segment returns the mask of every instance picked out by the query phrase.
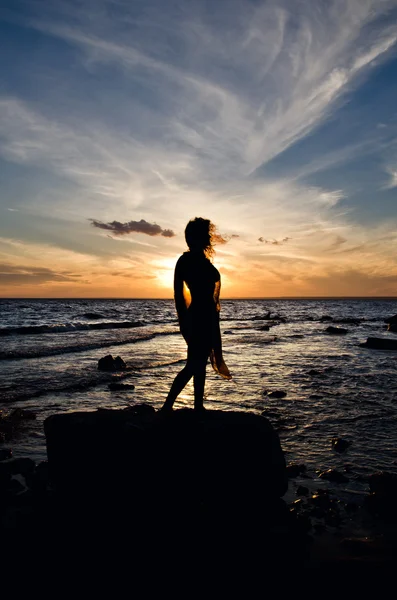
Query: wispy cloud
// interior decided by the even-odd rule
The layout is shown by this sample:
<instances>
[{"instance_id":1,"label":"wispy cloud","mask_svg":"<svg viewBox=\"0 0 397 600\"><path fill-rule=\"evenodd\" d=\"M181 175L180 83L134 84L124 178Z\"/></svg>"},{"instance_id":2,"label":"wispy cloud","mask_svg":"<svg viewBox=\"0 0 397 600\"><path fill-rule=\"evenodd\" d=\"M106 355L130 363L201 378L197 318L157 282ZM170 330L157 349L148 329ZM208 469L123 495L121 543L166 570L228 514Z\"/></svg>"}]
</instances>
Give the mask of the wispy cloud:
<instances>
[{"instance_id":1,"label":"wispy cloud","mask_svg":"<svg viewBox=\"0 0 397 600\"><path fill-rule=\"evenodd\" d=\"M92 226L112 232L115 236L121 236L133 233L140 233L152 236L156 236L160 235L164 237L174 237L175 233L169 229L162 229L159 225L155 224L149 223L143 219L139 221L131 221L123 223L116 221L109 223L104 223L91 218Z\"/></svg>"},{"instance_id":2,"label":"wispy cloud","mask_svg":"<svg viewBox=\"0 0 397 600\"><path fill-rule=\"evenodd\" d=\"M189 12L177 8L164 11L156 1L147 3L153 10L132 10L129 2L118 2L118 13L110 21L107 16L108 2L97 2L97 8L88 19L86 3L74 6L73 17L63 14L63 20L49 17L31 22L34 27L47 34L64 40L82 50L91 68L111 64L128 77L133 77L152 97L154 92L160 101L165 120L162 124L162 136L172 142L172 150L182 151L194 160L195 167L203 176L220 178L247 174L282 151L316 126L329 112L333 104L354 82L354 78L375 60L379 60L393 47L397 35L392 25L377 24L376 19L396 4L393 0L380 2L376 0L334 0L322 6L321 11L314 10L311 2L297 4L282 0L256 4L232 0L229 10L232 20L220 27L213 13L205 14L198 1L189 3ZM218 10L226 10L228 3L220 2ZM152 85L153 78L158 80L154 91ZM133 106L143 112L131 97ZM160 116L158 112L154 116L156 123ZM184 51L175 53L176 46Z\"/></svg>"},{"instance_id":3,"label":"wispy cloud","mask_svg":"<svg viewBox=\"0 0 397 600\"><path fill-rule=\"evenodd\" d=\"M24 266L17 266L6 264L0 264L0 282L4 285L26 285L45 284L51 282L69 283L78 281L81 276L82 275L65 272L58 272L48 268Z\"/></svg>"},{"instance_id":4,"label":"wispy cloud","mask_svg":"<svg viewBox=\"0 0 397 600\"><path fill-rule=\"evenodd\" d=\"M388 169L389 178L389 182L388 183L385 187L387 188L385 189L391 189L397 187L397 168L395 169L392 168Z\"/></svg>"},{"instance_id":5,"label":"wispy cloud","mask_svg":"<svg viewBox=\"0 0 397 600\"><path fill-rule=\"evenodd\" d=\"M27 205L32 213L86 224L93 214L92 225L109 233L118 243L92 234L87 246L116 273L142 257L146 249L151 260L157 255L167 260L179 252L185 223L199 212L230 234L219 234L219 255L229 273L237 272L255 287L265 260L276 260L275 255L288 242L288 266L272 272L272 278L298 284L307 272L301 265L308 262L316 273L318 259L331 270L330 260L351 269L350 260L362 260L354 248L365 247L367 263L393 267L391 238L381 247L382 232L358 224L360 211L351 207L344 181L307 182L311 176L376 152L378 157L389 148L393 136L383 113L375 120L384 124L358 139L332 140L332 145L302 160L283 177L263 175L263 167L319 130L383 62L391 56L396 43L395 13L397 0L333 0L322 2L220 0L209 5L198 0L168 4L155 0L140 3L123 0L63 0L28 2L17 0L10 5L9 15L54 47L56 69L46 53L30 64L28 52L23 60L28 66L16 75L36 83L23 90L10 79L0 97L0 156L26 175L30 170L40 182L40 194L19 193L9 184L10 191L2 201L17 225ZM81 249L84 237L59 224L59 245ZM397 186L394 158L381 156L389 177L387 189ZM42 227L43 242L56 245L50 229ZM150 244L135 239L131 232L151 236ZM119 250L126 263L110 265ZM383 223L381 214L376 221L383 232L393 223ZM223 255L224 242L240 236L238 244L230 244ZM106 245L106 252L91 240L95 236ZM267 246L258 260L258 241ZM9 200L17 198L20 215ZM138 214L141 221L130 220Z\"/></svg>"}]
</instances>

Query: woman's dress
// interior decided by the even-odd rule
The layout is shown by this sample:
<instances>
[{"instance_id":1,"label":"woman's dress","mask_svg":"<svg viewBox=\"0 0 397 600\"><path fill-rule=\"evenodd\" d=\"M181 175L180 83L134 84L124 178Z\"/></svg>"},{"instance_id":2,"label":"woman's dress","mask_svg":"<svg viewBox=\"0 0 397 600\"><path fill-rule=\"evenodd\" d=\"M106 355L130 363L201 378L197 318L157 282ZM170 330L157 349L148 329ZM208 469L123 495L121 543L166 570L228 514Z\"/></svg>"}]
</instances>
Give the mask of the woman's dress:
<instances>
[{"instance_id":1,"label":"woman's dress","mask_svg":"<svg viewBox=\"0 0 397 600\"><path fill-rule=\"evenodd\" d=\"M181 332L188 345L188 358L206 360L209 356L213 368L218 374L227 379L231 379L231 375L223 359L219 319L220 304L219 300L221 283L219 272L203 253L186 252L178 259L175 269L174 283L175 301Z\"/></svg>"}]
</instances>

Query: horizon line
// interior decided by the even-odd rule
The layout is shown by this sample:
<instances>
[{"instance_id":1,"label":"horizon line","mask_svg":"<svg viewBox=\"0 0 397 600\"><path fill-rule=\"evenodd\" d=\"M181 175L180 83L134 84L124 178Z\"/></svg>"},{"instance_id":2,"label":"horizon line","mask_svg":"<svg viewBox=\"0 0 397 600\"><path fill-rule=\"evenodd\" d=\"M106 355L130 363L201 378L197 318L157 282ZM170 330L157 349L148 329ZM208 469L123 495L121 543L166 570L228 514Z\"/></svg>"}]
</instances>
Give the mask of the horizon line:
<instances>
[{"instance_id":1,"label":"horizon line","mask_svg":"<svg viewBox=\"0 0 397 600\"><path fill-rule=\"evenodd\" d=\"M223 297L222 301L229 300L328 300L397 300L397 295L395 296L245 296L239 297L235 296L231 297ZM74 300L132 300L136 301L151 300L173 300L173 297L127 297L107 296L89 297L85 296L77 297L71 297L25 296L0 297L0 300L65 300L69 301Z\"/></svg>"}]
</instances>

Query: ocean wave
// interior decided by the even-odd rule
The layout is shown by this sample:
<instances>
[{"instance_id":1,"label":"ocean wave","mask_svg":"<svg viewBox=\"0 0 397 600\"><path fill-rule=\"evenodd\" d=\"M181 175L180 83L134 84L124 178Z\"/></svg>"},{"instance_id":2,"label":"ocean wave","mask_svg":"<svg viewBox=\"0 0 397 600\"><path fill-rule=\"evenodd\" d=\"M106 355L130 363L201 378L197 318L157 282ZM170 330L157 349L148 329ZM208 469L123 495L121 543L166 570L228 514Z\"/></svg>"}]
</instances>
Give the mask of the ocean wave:
<instances>
[{"instance_id":1,"label":"ocean wave","mask_svg":"<svg viewBox=\"0 0 397 600\"><path fill-rule=\"evenodd\" d=\"M90 330L115 329L141 327L146 325L146 323L142 321L117 321L111 322L94 323L71 323L48 325L37 325L17 327L12 327L0 328L0 336L15 335L35 335L48 334L63 333Z\"/></svg>"},{"instance_id":2,"label":"ocean wave","mask_svg":"<svg viewBox=\"0 0 397 600\"><path fill-rule=\"evenodd\" d=\"M152 364L148 363L139 365L140 362L128 365L126 370L117 374L98 371L94 368L88 372L84 369L81 371L76 370L72 377L63 377L60 379L49 379L44 382L42 378L24 378L22 385L18 381L0 386L0 401L5 404L31 399L53 394L77 392L85 392L92 388L114 382L120 382L130 378L139 376L143 370L153 370L184 363L184 360L172 360ZM107 387L104 392L111 392Z\"/></svg>"},{"instance_id":3,"label":"ocean wave","mask_svg":"<svg viewBox=\"0 0 397 600\"><path fill-rule=\"evenodd\" d=\"M75 345L67 346L60 346L45 348L39 348L35 347L18 350L0 351L0 361L7 360L15 360L39 358L58 356L64 354L76 353L114 346L127 345L150 340L158 336L179 334L179 331L167 331L163 332L160 332L141 335L135 338L130 338L122 340L114 340Z\"/></svg>"}]
</instances>

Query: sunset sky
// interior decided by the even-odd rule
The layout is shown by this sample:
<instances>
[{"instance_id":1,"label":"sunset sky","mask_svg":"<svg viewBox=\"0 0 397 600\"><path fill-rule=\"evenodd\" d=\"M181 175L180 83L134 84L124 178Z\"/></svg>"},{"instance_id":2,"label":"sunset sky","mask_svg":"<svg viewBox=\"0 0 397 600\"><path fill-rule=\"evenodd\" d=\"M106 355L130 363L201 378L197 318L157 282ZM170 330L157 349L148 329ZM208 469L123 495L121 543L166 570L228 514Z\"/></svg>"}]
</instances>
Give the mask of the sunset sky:
<instances>
[{"instance_id":1,"label":"sunset sky","mask_svg":"<svg viewBox=\"0 0 397 600\"><path fill-rule=\"evenodd\" d=\"M222 297L326 296L397 296L397 0L3 0L0 16L0 297L172 297L173 269L177 258L186 248L183 231L188 220L198 215L212 220L227 242L217 246L214 262L222 274Z\"/></svg>"}]
</instances>

